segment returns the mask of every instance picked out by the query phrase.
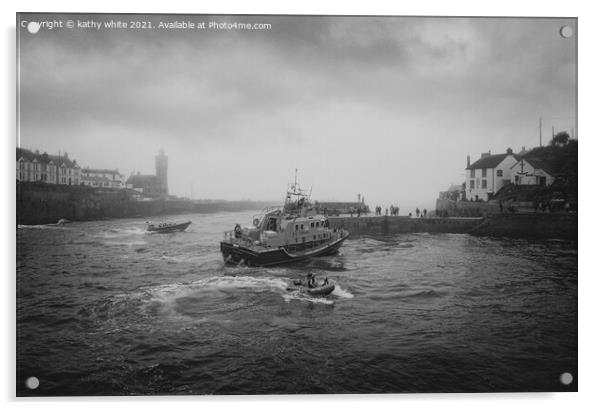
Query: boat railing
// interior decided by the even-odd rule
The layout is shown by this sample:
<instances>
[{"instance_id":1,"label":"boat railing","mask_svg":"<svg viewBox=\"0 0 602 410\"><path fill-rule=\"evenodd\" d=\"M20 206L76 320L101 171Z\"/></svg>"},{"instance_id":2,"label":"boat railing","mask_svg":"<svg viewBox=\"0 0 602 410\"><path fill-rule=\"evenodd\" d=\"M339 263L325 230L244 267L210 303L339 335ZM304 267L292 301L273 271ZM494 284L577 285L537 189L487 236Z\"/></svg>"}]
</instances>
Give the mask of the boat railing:
<instances>
[{"instance_id":1,"label":"boat railing","mask_svg":"<svg viewBox=\"0 0 602 410\"><path fill-rule=\"evenodd\" d=\"M267 206L269 207L265 207L262 211L262 213L265 213L270 212L275 210L279 210L282 208L279 206Z\"/></svg>"},{"instance_id":2,"label":"boat railing","mask_svg":"<svg viewBox=\"0 0 602 410\"><path fill-rule=\"evenodd\" d=\"M253 243L253 239L246 236L241 233L240 237L236 237L236 235L235 231L231 230L229 231L225 231L224 234L224 240L232 243L232 242L236 241L243 242L251 244Z\"/></svg>"}]
</instances>

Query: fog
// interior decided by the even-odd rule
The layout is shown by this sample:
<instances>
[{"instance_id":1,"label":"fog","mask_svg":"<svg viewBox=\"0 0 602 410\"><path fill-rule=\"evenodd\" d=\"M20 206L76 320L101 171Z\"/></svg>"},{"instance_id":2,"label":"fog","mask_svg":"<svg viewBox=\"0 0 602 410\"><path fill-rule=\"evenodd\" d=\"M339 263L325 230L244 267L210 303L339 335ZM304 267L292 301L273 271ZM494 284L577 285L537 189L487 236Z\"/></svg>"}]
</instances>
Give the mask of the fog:
<instances>
[{"instance_id":1,"label":"fog","mask_svg":"<svg viewBox=\"0 0 602 410\"><path fill-rule=\"evenodd\" d=\"M552 138L552 128L576 134L576 19L331 17L255 16L188 16L24 15L20 18L32 21L52 19L166 21L271 23L271 30L42 29L35 35L19 29L20 123L19 146L53 153L66 152L82 166L119 169L123 173L154 173L154 157L162 147L169 158L169 194L198 198L280 200L298 168L300 181L317 200L354 201L360 192L369 204L432 207L439 191L463 182L467 154L476 160L482 152L502 153L509 147L517 151L539 145L539 117L543 117L543 144ZM560 36L560 27L570 25L575 33L570 39Z\"/></svg>"}]
</instances>

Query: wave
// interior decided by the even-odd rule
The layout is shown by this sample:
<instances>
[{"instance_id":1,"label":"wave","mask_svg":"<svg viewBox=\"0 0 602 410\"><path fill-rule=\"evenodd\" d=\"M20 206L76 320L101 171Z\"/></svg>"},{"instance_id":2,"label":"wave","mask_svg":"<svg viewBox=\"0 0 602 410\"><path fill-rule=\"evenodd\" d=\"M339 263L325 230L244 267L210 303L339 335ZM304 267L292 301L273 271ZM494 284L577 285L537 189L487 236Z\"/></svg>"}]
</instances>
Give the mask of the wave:
<instances>
[{"instance_id":1,"label":"wave","mask_svg":"<svg viewBox=\"0 0 602 410\"><path fill-rule=\"evenodd\" d=\"M293 292L286 293L282 295L285 302L289 303L293 300L296 300L308 302L315 304L334 305L334 301L332 299L328 299L324 297L315 297L299 291L291 291Z\"/></svg>"},{"instance_id":2,"label":"wave","mask_svg":"<svg viewBox=\"0 0 602 410\"><path fill-rule=\"evenodd\" d=\"M430 289L426 289L428 290L423 290L403 295L403 297L408 298L430 298L441 297L442 295L434 290Z\"/></svg>"},{"instance_id":3,"label":"wave","mask_svg":"<svg viewBox=\"0 0 602 410\"><path fill-rule=\"evenodd\" d=\"M90 235L94 237L107 239L118 238L125 236L136 236L145 235L149 234L149 232L139 227L130 227L128 228L111 228L105 231L92 235Z\"/></svg>"},{"instance_id":4,"label":"wave","mask_svg":"<svg viewBox=\"0 0 602 410\"><path fill-rule=\"evenodd\" d=\"M63 230L64 229L68 229L62 224L51 224L31 225L26 225L18 224L17 227L19 229L59 229Z\"/></svg>"},{"instance_id":5,"label":"wave","mask_svg":"<svg viewBox=\"0 0 602 410\"><path fill-rule=\"evenodd\" d=\"M337 284L334 290L331 294L340 298L347 299L355 298L354 297L354 295L349 291L342 288Z\"/></svg>"}]
</instances>

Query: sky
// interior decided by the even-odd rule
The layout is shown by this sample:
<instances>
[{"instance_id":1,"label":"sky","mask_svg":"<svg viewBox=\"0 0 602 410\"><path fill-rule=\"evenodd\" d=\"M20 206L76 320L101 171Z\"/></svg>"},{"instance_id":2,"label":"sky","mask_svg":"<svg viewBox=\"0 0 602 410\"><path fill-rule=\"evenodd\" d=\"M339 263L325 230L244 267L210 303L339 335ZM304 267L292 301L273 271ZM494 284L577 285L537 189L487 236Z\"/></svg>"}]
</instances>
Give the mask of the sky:
<instances>
[{"instance_id":1,"label":"sky","mask_svg":"<svg viewBox=\"0 0 602 410\"><path fill-rule=\"evenodd\" d=\"M475 161L484 152L499 153L539 146L539 118L543 120L543 144L552 138L552 129L576 134L577 28L576 19L283 16L40 15L22 14L21 21L148 21L153 29L42 28L34 35L22 27L18 33L19 95L19 146L51 153L66 152L82 166L117 169L126 176L133 172L154 174L154 157L162 147L169 158L169 194L204 199L282 200L297 168L300 182L316 200L354 201L360 192L369 205L433 208L439 192L464 181L467 154ZM268 23L272 28L261 30L213 29L159 29L159 22L193 22ZM560 35L560 28L568 25L574 33L569 39Z\"/></svg>"}]
</instances>

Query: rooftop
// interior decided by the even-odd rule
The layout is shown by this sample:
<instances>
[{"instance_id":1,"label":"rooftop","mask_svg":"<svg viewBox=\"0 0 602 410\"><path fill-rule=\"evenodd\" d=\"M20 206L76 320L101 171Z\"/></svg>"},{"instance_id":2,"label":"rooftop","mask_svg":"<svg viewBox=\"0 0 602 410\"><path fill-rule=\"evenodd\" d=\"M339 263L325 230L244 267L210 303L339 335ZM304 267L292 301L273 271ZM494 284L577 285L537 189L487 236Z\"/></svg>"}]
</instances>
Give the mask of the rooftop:
<instances>
[{"instance_id":1,"label":"rooftop","mask_svg":"<svg viewBox=\"0 0 602 410\"><path fill-rule=\"evenodd\" d=\"M517 156L511 153L506 153L502 154L486 155L481 158L470 165L467 169L483 169L494 168L502 162L508 155L512 156L516 160L520 159Z\"/></svg>"}]
</instances>

